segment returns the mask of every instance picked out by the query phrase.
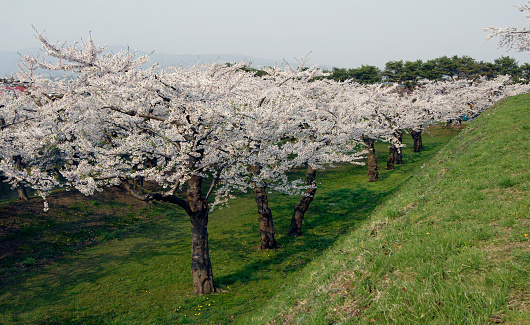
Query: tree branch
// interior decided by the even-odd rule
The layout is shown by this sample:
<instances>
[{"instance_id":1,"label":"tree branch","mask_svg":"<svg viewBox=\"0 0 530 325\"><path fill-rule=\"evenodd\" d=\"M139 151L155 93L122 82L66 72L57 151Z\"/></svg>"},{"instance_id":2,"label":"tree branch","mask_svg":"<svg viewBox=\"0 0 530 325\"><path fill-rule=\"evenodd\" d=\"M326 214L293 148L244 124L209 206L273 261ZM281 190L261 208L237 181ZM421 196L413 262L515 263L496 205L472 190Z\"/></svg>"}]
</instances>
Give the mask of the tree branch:
<instances>
[{"instance_id":1,"label":"tree branch","mask_svg":"<svg viewBox=\"0 0 530 325\"><path fill-rule=\"evenodd\" d=\"M166 196L170 196L174 195L174 194L180 185L180 181L177 181L171 189L171 190L164 192L165 197Z\"/></svg>"},{"instance_id":2,"label":"tree branch","mask_svg":"<svg viewBox=\"0 0 530 325\"><path fill-rule=\"evenodd\" d=\"M122 184L125 189L135 198L142 201L148 202L150 197L149 196L148 194L141 194L134 190L127 181L128 180L122 180Z\"/></svg>"},{"instance_id":3,"label":"tree branch","mask_svg":"<svg viewBox=\"0 0 530 325\"><path fill-rule=\"evenodd\" d=\"M217 171L217 172L215 176L205 197L205 201L207 201L211 194L213 190L213 189L217 183L219 179L220 175L222 172L224 168L224 166L221 166Z\"/></svg>"},{"instance_id":4,"label":"tree branch","mask_svg":"<svg viewBox=\"0 0 530 325\"><path fill-rule=\"evenodd\" d=\"M122 185L133 197L142 201L148 202L152 200L161 201L170 203L178 205L187 211L189 210L189 206L187 202L177 196L173 195L168 195L166 191L166 193L158 193L158 192L146 194L141 194L134 190L126 180L122 180Z\"/></svg>"},{"instance_id":5,"label":"tree branch","mask_svg":"<svg viewBox=\"0 0 530 325\"><path fill-rule=\"evenodd\" d=\"M119 107L111 106L105 106L101 108L107 108L118 112L121 113L132 116L136 116L144 118L152 119L160 121L167 121L167 119L166 118L162 118L154 115L148 114L143 114L132 111L125 112L118 108Z\"/></svg>"}]
</instances>

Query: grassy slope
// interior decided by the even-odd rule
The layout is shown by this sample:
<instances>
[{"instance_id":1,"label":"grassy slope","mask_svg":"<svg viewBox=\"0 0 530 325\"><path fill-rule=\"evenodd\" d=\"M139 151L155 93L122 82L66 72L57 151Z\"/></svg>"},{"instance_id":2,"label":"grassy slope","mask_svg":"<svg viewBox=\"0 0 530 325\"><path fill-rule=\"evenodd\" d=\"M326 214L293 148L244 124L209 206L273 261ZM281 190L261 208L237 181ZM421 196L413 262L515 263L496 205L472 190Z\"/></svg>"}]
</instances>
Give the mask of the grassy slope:
<instances>
[{"instance_id":1,"label":"grassy slope","mask_svg":"<svg viewBox=\"0 0 530 325\"><path fill-rule=\"evenodd\" d=\"M530 324L530 162L530 94L510 98L488 110L448 144L394 195L375 210L369 221L345 237L320 258L310 263L299 276L298 283L276 296L268 305L241 322L263 324L269 322L312 324L386 323L401 324L483 324L502 322L509 324Z\"/></svg>"}]
</instances>

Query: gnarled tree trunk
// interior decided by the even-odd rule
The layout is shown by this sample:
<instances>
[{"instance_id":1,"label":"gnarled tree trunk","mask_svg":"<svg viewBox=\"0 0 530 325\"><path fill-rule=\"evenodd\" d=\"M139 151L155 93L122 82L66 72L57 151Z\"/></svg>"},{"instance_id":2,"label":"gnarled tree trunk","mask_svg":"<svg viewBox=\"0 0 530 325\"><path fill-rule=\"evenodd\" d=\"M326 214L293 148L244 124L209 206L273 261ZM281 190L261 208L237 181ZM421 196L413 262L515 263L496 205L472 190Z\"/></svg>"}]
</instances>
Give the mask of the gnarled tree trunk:
<instances>
[{"instance_id":1,"label":"gnarled tree trunk","mask_svg":"<svg viewBox=\"0 0 530 325\"><path fill-rule=\"evenodd\" d=\"M395 147L391 144L390 143L389 149L389 153L387 161L387 170L392 170L394 169L395 157Z\"/></svg>"},{"instance_id":2,"label":"gnarled tree trunk","mask_svg":"<svg viewBox=\"0 0 530 325\"><path fill-rule=\"evenodd\" d=\"M29 201L29 197L27 193L26 188L22 183L18 183L17 188L18 196L18 200L21 201Z\"/></svg>"},{"instance_id":3,"label":"gnarled tree trunk","mask_svg":"<svg viewBox=\"0 0 530 325\"><path fill-rule=\"evenodd\" d=\"M402 142L403 132L401 129L396 131L396 135L398 143L397 142L397 147L395 152L396 164L403 164Z\"/></svg>"},{"instance_id":4,"label":"gnarled tree trunk","mask_svg":"<svg viewBox=\"0 0 530 325\"><path fill-rule=\"evenodd\" d=\"M29 201L29 197L27 193L26 188L24 184L18 181L17 186L18 200L21 201ZM19 170L23 170L24 169L24 165L22 157L19 155L15 156L12 157L15 163L15 167Z\"/></svg>"},{"instance_id":5,"label":"gnarled tree trunk","mask_svg":"<svg viewBox=\"0 0 530 325\"><path fill-rule=\"evenodd\" d=\"M369 182L376 182L378 178L379 173L378 172L377 156L376 156L374 144L375 144L375 140L371 138L366 137L362 137L365 144L367 151L368 151L367 156L368 174L369 178Z\"/></svg>"},{"instance_id":6,"label":"gnarled tree trunk","mask_svg":"<svg viewBox=\"0 0 530 325\"><path fill-rule=\"evenodd\" d=\"M308 164L307 173L307 187L299 204L296 205L293 216L291 222L290 229L288 233L288 236L296 237L302 234L301 230L302 224L303 219L308 208L310 204L314 198L317 188L315 181L316 174L316 170L309 165Z\"/></svg>"},{"instance_id":7,"label":"gnarled tree trunk","mask_svg":"<svg viewBox=\"0 0 530 325\"><path fill-rule=\"evenodd\" d=\"M255 185L254 189L253 189L258 210L258 216L262 241L258 249L272 249L278 247L274 237L275 233L273 221L272 212L268 204L268 200L267 196L266 187L256 184ZM251 166L251 170L255 175L259 174L260 170L260 166Z\"/></svg>"},{"instance_id":8,"label":"gnarled tree trunk","mask_svg":"<svg viewBox=\"0 0 530 325\"><path fill-rule=\"evenodd\" d=\"M387 161L387 170L393 170L394 168L394 163L399 164L403 164L402 147L401 149L402 139L402 132L401 130L397 130L394 135L395 137L394 139L390 141L389 151L389 155Z\"/></svg>"},{"instance_id":9,"label":"gnarled tree trunk","mask_svg":"<svg viewBox=\"0 0 530 325\"><path fill-rule=\"evenodd\" d=\"M194 293L200 295L214 292L217 290L213 279L213 274L209 251L207 226L208 222L208 205L202 194L202 177L193 174L187 182L188 187L187 192L187 203L188 205L186 210L190 218L191 224L191 245L192 263L191 268L193 280Z\"/></svg>"},{"instance_id":10,"label":"gnarled tree trunk","mask_svg":"<svg viewBox=\"0 0 530 325\"><path fill-rule=\"evenodd\" d=\"M422 131L421 129L418 131L411 130L410 133L414 141L413 151L415 152L419 152L423 149L422 140Z\"/></svg>"}]
</instances>

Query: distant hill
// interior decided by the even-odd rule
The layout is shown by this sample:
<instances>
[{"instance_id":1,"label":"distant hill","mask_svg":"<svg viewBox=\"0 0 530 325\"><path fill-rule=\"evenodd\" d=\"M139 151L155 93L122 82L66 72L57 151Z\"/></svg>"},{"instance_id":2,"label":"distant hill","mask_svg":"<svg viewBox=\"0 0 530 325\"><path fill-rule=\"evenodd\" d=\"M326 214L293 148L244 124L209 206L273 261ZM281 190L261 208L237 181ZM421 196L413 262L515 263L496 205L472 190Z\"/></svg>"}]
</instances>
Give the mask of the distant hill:
<instances>
[{"instance_id":1,"label":"distant hill","mask_svg":"<svg viewBox=\"0 0 530 325\"><path fill-rule=\"evenodd\" d=\"M287 62L281 59L275 60L253 57L240 54L178 54L152 53L150 56L153 63L158 63L161 67L172 66L192 66L198 62L205 63L211 63L215 62L222 63L228 62L233 63L243 61L248 62L252 62L252 67L257 68L268 66L285 65ZM0 77L4 77L19 71L17 63L22 55L31 53L38 54L38 48L31 48L18 51L0 51ZM108 49L108 53L116 53L127 47L113 46ZM298 63L290 61L288 64L294 67L298 66ZM149 54L150 52L138 51L139 55Z\"/></svg>"}]
</instances>

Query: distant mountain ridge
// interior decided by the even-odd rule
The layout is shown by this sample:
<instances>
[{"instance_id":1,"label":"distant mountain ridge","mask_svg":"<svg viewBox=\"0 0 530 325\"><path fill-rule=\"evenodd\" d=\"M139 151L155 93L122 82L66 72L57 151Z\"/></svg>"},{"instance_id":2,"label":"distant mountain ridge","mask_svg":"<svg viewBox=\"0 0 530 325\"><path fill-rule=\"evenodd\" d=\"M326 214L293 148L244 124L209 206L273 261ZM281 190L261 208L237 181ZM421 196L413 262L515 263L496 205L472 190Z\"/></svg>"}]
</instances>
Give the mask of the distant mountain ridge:
<instances>
[{"instance_id":1,"label":"distant mountain ridge","mask_svg":"<svg viewBox=\"0 0 530 325\"><path fill-rule=\"evenodd\" d=\"M260 58L238 54L183 54L151 53L138 50L137 55L149 55L153 63L157 63L163 68L169 66L182 66L184 67L191 66L199 62L204 63L223 63L227 62L232 63L243 61L252 63L251 67L258 68L277 65L280 66L288 64L294 67L298 66L297 61L295 63L283 60L275 60ZM39 48L32 48L18 51L0 51L0 77L5 77L10 75L19 71L17 64L20 60L21 55L32 53L37 55ZM116 46L110 46L107 51L109 53L117 53L122 50L126 50L128 47Z\"/></svg>"}]
</instances>

